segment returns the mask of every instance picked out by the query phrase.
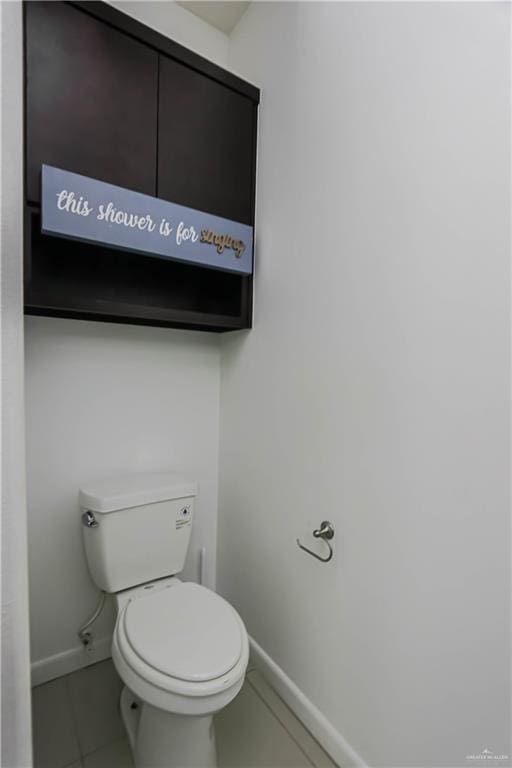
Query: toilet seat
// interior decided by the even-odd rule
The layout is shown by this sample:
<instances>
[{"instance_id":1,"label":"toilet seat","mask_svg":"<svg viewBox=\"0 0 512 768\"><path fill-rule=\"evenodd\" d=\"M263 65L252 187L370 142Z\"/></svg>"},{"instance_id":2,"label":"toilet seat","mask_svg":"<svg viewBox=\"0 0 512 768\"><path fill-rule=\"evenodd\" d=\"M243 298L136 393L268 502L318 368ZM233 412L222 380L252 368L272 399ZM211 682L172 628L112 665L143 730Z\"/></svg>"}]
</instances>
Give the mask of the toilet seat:
<instances>
[{"instance_id":1,"label":"toilet seat","mask_svg":"<svg viewBox=\"0 0 512 768\"><path fill-rule=\"evenodd\" d=\"M125 638L135 656L158 672L179 680L196 683L210 681L227 674L236 664L241 656L243 635L238 617L232 606L212 591L193 583L183 583L177 588L166 589L151 593L146 597L129 602L122 618Z\"/></svg>"},{"instance_id":2,"label":"toilet seat","mask_svg":"<svg viewBox=\"0 0 512 768\"><path fill-rule=\"evenodd\" d=\"M174 586L128 600L120 612L115 627L112 654L119 673L127 685L144 700L162 709L187 714L214 711L235 696L242 684L249 656L249 645L246 631L242 621L232 606L211 590L193 583L180 583Z\"/></svg>"}]
</instances>

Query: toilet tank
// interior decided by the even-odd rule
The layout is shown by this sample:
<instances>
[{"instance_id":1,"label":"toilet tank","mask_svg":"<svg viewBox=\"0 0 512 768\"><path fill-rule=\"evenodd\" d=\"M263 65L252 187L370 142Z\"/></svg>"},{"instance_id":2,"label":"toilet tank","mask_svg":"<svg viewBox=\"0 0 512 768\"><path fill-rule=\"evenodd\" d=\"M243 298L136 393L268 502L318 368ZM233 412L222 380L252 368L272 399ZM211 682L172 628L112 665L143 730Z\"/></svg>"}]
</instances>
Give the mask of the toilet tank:
<instances>
[{"instance_id":1,"label":"toilet tank","mask_svg":"<svg viewBox=\"0 0 512 768\"><path fill-rule=\"evenodd\" d=\"M106 592L113 593L163 577L177 574L183 569L189 545L197 487L195 482L173 473L151 473L106 479L84 485L79 491L83 537L89 570L96 585Z\"/></svg>"}]
</instances>

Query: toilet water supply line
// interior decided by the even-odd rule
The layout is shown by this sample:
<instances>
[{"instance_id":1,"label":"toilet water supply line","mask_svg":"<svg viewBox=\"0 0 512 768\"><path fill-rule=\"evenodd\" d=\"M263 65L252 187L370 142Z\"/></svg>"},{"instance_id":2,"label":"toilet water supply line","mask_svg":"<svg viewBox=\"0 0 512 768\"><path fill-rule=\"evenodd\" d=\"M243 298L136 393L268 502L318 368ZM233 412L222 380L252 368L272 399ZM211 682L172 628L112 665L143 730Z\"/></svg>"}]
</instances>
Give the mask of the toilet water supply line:
<instances>
[{"instance_id":1,"label":"toilet water supply line","mask_svg":"<svg viewBox=\"0 0 512 768\"><path fill-rule=\"evenodd\" d=\"M99 601L93 613L90 617L79 629L77 634L82 644L86 650L91 650L92 646L92 634L88 629L93 625L100 615L104 607L106 599L106 592L101 591Z\"/></svg>"}]
</instances>

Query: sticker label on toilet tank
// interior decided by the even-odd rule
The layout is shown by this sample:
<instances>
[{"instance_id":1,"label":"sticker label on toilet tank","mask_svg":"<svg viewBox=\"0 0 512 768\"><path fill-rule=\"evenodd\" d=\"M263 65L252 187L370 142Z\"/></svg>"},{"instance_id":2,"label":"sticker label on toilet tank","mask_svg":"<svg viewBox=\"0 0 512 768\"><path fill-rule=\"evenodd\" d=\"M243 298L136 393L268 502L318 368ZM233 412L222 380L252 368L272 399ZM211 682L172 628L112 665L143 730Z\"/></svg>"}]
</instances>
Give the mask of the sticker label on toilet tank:
<instances>
[{"instance_id":1,"label":"sticker label on toilet tank","mask_svg":"<svg viewBox=\"0 0 512 768\"><path fill-rule=\"evenodd\" d=\"M192 515L191 511L191 507L185 504L180 510L177 517L176 522L176 528L177 530L181 528L190 524Z\"/></svg>"}]
</instances>

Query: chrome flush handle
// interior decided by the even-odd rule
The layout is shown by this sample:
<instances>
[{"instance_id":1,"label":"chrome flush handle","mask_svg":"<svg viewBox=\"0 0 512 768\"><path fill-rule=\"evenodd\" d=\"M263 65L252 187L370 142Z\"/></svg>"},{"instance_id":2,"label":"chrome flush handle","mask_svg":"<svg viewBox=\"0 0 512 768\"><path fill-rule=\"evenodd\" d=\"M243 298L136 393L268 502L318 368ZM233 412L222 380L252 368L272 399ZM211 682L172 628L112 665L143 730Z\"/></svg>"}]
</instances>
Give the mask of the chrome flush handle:
<instances>
[{"instance_id":1,"label":"chrome flush handle","mask_svg":"<svg viewBox=\"0 0 512 768\"><path fill-rule=\"evenodd\" d=\"M322 562L329 562L333 556L333 548L329 542L334 536L334 526L328 521L322 521L320 528L313 530L313 537L322 539L328 547L329 553L326 557L323 557L301 544L299 539L296 540L298 547L315 558Z\"/></svg>"},{"instance_id":2,"label":"chrome flush handle","mask_svg":"<svg viewBox=\"0 0 512 768\"><path fill-rule=\"evenodd\" d=\"M93 514L90 510L86 510L81 517L83 525L88 528L95 528L99 526L99 522L96 519Z\"/></svg>"}]
</instances>

